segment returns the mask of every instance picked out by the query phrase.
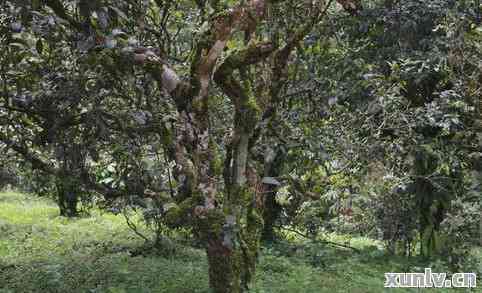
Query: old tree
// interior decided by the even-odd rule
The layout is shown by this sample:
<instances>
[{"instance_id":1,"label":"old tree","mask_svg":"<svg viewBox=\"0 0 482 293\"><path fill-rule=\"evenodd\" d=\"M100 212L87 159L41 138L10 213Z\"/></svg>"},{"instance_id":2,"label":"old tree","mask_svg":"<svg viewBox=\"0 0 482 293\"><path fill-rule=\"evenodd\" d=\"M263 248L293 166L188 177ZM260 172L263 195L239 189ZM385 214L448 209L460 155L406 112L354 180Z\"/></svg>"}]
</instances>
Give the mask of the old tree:
<instances>
[{"instance_id":1,"label":"old tree","mask_svg":"<svg viewBox=\"0 0 482 293\"><path fill-rule=\"evenodd\" d=\"M56 183L61 211L67 215L76 215L77 193L95 191L108 200L134 195L140 198L158 198L164 208L163 222L170 227L189 227L205 245L209 264L210 285L215 292L241 292L248 288L253 276L264 221L270 221L268 212L264 212L265 196L279 183L271 173L275 157L269 139L275 135L279 108L285 105L290 88L289 79L297 74L296 52L307 35L336 4L330 1L239 0L114 1L21 0L2 2L2 50L7 53L1 60L4 97L0 138L10 149L20 154L36 169L59 178ZM169 193L145 176L136 159L147 149L154 149L164 157L165 168L174 168L169 177ZM110 160L123 161L122 184L114 185L100 180L97 172L103 165L94 163ZM356 1L341 1L337 4L351 14L356 14L361 7Z\"/></svg>"}]
</instances>

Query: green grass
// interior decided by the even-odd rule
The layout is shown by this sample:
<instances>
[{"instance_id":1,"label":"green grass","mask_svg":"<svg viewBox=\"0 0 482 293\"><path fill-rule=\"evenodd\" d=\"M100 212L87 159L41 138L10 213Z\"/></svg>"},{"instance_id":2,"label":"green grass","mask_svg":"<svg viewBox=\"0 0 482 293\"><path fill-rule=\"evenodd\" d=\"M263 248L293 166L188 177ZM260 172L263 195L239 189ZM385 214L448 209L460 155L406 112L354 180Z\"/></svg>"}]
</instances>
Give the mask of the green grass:
<instances>
[{"instance_id":1,"label":"green grass","mask_svg":"<svg viewBox=\"0 0 482 293\"><path fill-rule=\"evenodd\" d=\"M56 205L52 201L12 192L0 193L0 292L180 292L209 292L206 259L203 251L184 247L170 257L152 256L130 256L129 252L144 243L128 229L122 216L103 214L94 209L89 217L74 219L59 217ZM359 254L346 250L311 244L303 245L298 242L295 246L286 243L263 249L258 266L256 282L251 291L259 293L334 292L366 293L387 292L423 292L419 290L383 290L384 272L390 271L403 272L421 268L420 263L400 258L387 258L376 247L376 243L366 237L350 240L350 244L364 251ZM451 292L432 289L427 292ZM342 240L333 235L332 240Z\"/></svg>"}]
</instances>

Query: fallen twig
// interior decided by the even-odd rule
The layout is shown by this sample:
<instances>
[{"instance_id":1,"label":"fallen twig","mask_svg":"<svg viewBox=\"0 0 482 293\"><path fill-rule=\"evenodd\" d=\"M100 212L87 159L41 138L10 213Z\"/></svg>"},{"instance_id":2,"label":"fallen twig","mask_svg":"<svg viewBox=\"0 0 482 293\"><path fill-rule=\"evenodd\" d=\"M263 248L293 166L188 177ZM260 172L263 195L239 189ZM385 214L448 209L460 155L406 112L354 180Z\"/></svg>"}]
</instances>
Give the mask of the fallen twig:
<instances>
[{"instance_id":1,"label":"fallen twig","mask_svg":"<svg viewBox=\"0 0 482 293\"><path fill-rule=\"evenodd\" d=\"M308 239L314 242L323 243L327 244L344 248L350 249L358 253L360 253L362 252L358 249L354 247L347 245L334 242L326 240L321 240L314 237L312 237L301 232L297 230L284 227L280 226L277 226L277 228L292 232L298 235Z\"/></svg>"}]
</instances>

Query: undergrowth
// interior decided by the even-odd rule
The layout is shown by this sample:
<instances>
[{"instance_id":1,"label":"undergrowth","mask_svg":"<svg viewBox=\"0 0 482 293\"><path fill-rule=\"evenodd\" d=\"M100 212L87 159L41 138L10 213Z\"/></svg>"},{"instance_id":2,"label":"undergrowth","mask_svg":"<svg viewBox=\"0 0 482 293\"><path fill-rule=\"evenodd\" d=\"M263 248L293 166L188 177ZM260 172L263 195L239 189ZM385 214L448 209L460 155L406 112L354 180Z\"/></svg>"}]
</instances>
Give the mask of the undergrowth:
<instances>
[{"instance_id":1,"label":"undergrowth","mask_svg":"<svg viewBox=\"0 0 482 293\"><path fill-rule=\"evenodd\" d=\"M88 216L72 219L60 217L55 202L13 192L0 193L0 292L109 292L113 293L134 292L169 292L176 293L209 292L206 260L204 250L181 246L171 255L139 254L134 252L144 245L143 240L138 238L126 225L123 217L104 213L94 209ZM377 242L366 238L349 239L349 244L360 252L299 239L286 240L263 248L258 266L256 282L250 292L265 293L291 293L348 292L352 293L397 292L421 292L417 290L383 290L384 272L406 272L423 270L424 264L416 259L387 257ZM333 241L348 241L342 237L330 236ZM430 289L430 292L450 292L441 290ZM438 269L445 269L442 264Z\"/></svg>"}]
</instances>

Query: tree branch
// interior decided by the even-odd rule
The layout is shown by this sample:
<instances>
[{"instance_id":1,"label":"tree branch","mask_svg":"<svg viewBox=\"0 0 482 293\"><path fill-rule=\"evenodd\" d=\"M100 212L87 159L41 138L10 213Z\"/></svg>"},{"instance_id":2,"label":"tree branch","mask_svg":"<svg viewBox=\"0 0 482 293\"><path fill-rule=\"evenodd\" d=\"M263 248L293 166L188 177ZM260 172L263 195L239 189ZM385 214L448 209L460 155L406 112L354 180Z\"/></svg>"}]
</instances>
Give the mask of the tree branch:
<instances>
[{"instance_id":1,"label":"tree branch","mask_svg":"<svg viewBox=\"0 0 482 293\"><path fill-rule=\"evenodd\" d=\"M281 226L277 226L277 228L291 232L292 232L302 237L310 240L314 242L323 243L327 244L344 248L350 249L358 253L360 253L362 252L358 249L354 247L347 245L334 242L326 240L320 240L314 237L312 237L301 232L297 230L288 228Z\"/></svg>"}]
</instances>

